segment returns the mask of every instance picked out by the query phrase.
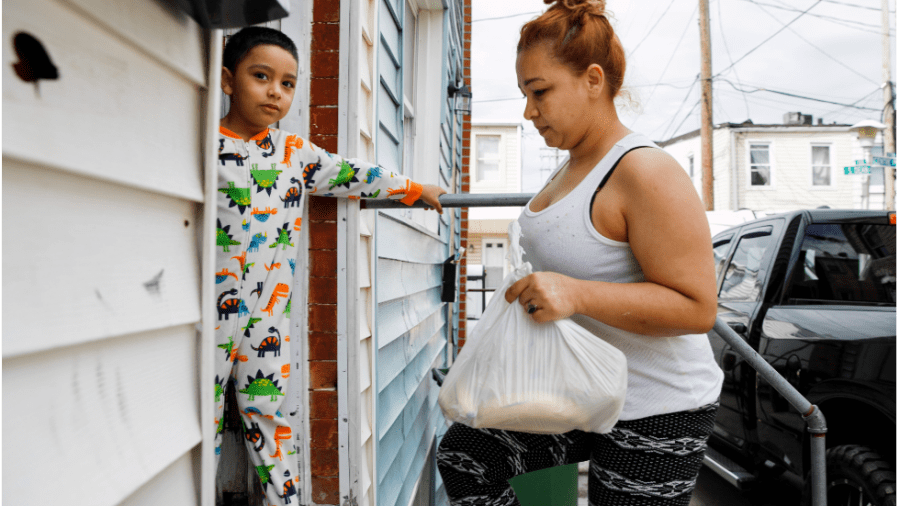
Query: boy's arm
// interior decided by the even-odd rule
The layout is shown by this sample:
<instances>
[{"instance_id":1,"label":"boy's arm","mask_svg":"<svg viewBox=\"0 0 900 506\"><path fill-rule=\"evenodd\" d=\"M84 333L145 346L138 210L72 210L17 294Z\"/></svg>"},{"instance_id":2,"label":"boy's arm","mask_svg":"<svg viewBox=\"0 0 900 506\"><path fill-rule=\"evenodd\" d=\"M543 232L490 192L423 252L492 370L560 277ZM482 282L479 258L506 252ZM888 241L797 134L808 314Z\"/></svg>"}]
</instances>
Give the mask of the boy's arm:
<instances>
[{"instance_id":1,"label":"boy's arm","mask_svg":"<svg viewBox=\"0 0 900 506\"><path fill-rule=\"evenodd\" d=\"M345 159L339 155L330 153L310 142L309 147L318 155L319 164L310 164L304 170L303 177L307 188L312 188L310 195L341 197L353 199L387 199L398 200L407 205L411 205L421 198L427 204L441 212L438 196L446 192L436 186L419 184L406 177L365 161L357 159Z\"/></svg>"}]
</instances>

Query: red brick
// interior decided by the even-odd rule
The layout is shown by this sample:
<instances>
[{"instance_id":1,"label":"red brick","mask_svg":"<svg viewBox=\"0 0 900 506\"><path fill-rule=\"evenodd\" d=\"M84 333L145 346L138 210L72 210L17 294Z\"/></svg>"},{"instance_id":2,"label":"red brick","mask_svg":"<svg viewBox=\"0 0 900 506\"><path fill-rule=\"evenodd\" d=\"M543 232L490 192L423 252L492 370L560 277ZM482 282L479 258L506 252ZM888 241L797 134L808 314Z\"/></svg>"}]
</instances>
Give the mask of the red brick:
<instances>
[{"instance_id":1,"label":"red brick","mask_svg":"<svg viewBox=\"0 0 900 506\"><path fill-rule=\"evenodd\" d=\"M310 95L309 104L312 106L337 106L339 98L339 82L337 78L313 78L310 82ZM329 132L316 132L320 134L326 134Z\"/></svg>"},{"instance_id":2,"label":"red brick","mask_svg":"<svg viewBox=\"0 0 900 506\"><path fill-rule=\"evenodd\" d=\"M309 330L315 332L337 332L337 305L313 304L309 304Z\"/></svg>"},{"instance_id":3,"label":"red brick","mask_svg":"<svg viewBox=\"0 0 900 506\"><path fill-rule=\"evenodd\" d=\"M337 361L309 361L309 384L311 389L329 389L337 387Z\"/></svg>"},{"instance_id":4,"label":"red brick","mask_svg":"<svg viewBox=\"0 0 900 506\"><path fill-rule=\"evenodd\" d=\"M313 15L313 22L317 23L340 22L340 0L317 0L314 2Z\"/></svg>"},{"instance_id":5,"label":"red brick","mask_svg":"<svg viewBox=\"0 0 900 506\"><path fill-rule=\"evenodd\" d=\"M317 419L337 419L338 413L338 396L336 391L309 391L310 410L309 414L310 420Z\"/></svg>"},{"instance_id":6,"label":"red brick","mask_svg":"<svg viewBox=\"0 0 900 506\"><path fill-rule=\"evenodd\" d=\"M466 266L462 266L460 269L460 275L466 275L467 273L467 268Z\"/></svg>"},{"instance_id":7,"label":"red brick","mask_svg":"<svg viewBox=\"0 0 900 506\"><path fill-rule=\"evenodd\" d=\"M321 504L336 505L340 503L339 496L339 477L312 477L311 484L311 496L314 504Z\"/></svg>"},{"instance_id":8,"label":"red brick","mask_svg":"<svg viewBox=\"0 0 900 506\"><path fill-rule=\"evenodd\" d=\"M336 222L311 221L309 224L310 236L310 250L317 249L337 249L337 226Z\"/></svg>"},{"instance_id":9,"label":"red brick","mask_svg":"<svg viewBox=\"0 0 900 506\"><path fill-rule=\"evenodd\" d=\"M465 15L464 18L465 23L471 23L472 19L472 16L470 15Z\"/></svg>"},{"instance_id":10,"label":"red brick","mask_svg":"<svg viewBox=\"0 0 900 506\"><path fill-rule=\"evenodd\" d=\"M331 24L313 23L311 42L311 51L338 51L340 44L340 24Z\"/></svg>"},{"instance_id":11,"label":"red brick","mask_svg":"<svg viewBox=\"0 0 900 506\"><path fill-rule=\"evenodd\" d=\"M337 360L337 334L331 334L310 332L308 336L309 356L309 360Z\"/></svg>"},{"instance_id":12,"label":"red brick","mask_svg":"<svg viewBox=\"0 0 900 506\"><path fill-rule=\"evenodd\" d=\"M310 448L338 448L339 444L338 439L338 425L337 420L312 420L310 423Z\"/></svg>"},{"instance_id":13,"label":"red brick","mask_svg":"<svg viewBox=\"0 0 900 506\"><path fill-rule=\"evenodd\" d=\"M310 253L310 276L319 277L335 277L337 270L337 250L312 250Z\"/></svg>"},{"instance_id":14,"label":"red brick","mask_svg":"<svg viewBox=\"0 0 900 506\"><path fill-rule=\"evenodd\" d=\"M466 342L466 340L464 339L458 339L458 350L462 350Z\"/></svg>"},{"instance_id":15,"label":"red brick","mask_svg":"<svg viewBox=\"0 0 900 506\"><path fill-rule=\"evenodd\" d=\"M310 449L311 467L312 476L337 476L339 472L339 453L337 449Z\"/></svg>"},{"instance_id":16,"label":"red brick","mask_svg":"<svg viewBox=\"0 0 900 506\"><path fill-rule=\"evenodd\" d=\"M309 280L309 289L308 300L309 304L315 304L332 305L337 304L337 283L336 278L331 278L311 277Z\"/></svg>"},{"instance_id":17,"label":"red brick","mask_svg":"<svg viewBox=\"0 0 900 506\"><path fill-rule=\"evenodd\" d=\"M469 138L465 138L464 140L463 138L463 148L470 147L470 140Z\"/></svg>"},{"instance_id":18,"label":"red brick","mask_svg":"<svg viewBox=\"0 0 900 506\"><path fill-rule=\"evenodd\" d=\"M338 78L340 69L339 64L340 56L338 52L320 52L313 52L311 58L311 76L314 78L322 78L329 77Z\"/></svg>"},{"instance_id":19,"label":"red brick","mask_svg":"<svg viewBox=\"0 0 900 506\"><path fill-rule=\"evenodd\" d=\"M460 302L460 311L465 311L466 309L466 303L464 302Z\"/></svg>"},{"instance_id":20,"label":"red brick","mask_svg":"<svg viewBox=\"0 0 900 506\"><path fill-rule=\"evenodd\" d=\"M309 215L308 219L311 221L322 220L328 220L337 221L337 206L336 199L328 197L314 196L310 196L309 201Z\"/></svg>"},{"instance_id":21,"label":"red brick","mask_svg":"<svg viewBox=\"0 0 900 506\"><path fill-rule=\"evenodd\" d=\"M313 106L310 109L310 129L321 135L336 135L338 130L338 108L329 106L327 107Z\"/></svg>"},{"instance_id":22,"label":"red brick","mask_svg":"<svg viewBox=\"0 0 900 506\"><path fill-rule=\"evenodd\" d=\"M337 152L337 135L323 135L315 133L310 133L310 141L314 144L332 153Z\"/></svg>"}]
</instances>

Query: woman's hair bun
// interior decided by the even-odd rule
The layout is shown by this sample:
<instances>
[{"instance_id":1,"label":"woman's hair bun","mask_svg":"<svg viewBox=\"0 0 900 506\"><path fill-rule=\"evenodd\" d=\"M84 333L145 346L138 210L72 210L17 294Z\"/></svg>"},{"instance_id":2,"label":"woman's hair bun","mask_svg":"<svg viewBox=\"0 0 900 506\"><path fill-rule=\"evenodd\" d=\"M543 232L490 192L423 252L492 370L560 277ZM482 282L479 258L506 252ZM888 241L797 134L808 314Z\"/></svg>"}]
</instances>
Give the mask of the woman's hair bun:
<instances>
[{"instance_id":1,"label":"woman's hair bun","mask_svg":"<svg viewBox=\"0 0 900 506\"><path fill-rule=\"evenodd\" d=\"M579 20L583 19L585 15L606 16L606 0L544 0L544 4L554 4L550 8L563 8L572 11L571 16Z\"/></svg>"}]
</instances>

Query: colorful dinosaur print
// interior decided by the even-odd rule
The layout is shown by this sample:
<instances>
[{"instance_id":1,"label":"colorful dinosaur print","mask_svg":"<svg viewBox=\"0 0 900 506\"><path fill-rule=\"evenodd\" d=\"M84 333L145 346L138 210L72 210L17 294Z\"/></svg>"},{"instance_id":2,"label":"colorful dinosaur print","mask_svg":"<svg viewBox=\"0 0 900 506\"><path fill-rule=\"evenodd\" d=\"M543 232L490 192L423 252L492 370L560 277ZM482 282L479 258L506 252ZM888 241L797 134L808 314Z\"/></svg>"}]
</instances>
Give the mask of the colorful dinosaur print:
<instances>
[{"instance_id":1,"label":"colorful dinosaur print","mask_svg":"<svg viewBox=\"0 0 900 506\"><path fill-rule=\"evenodd\" d=\"M270 466L263 465L255 467L262 485L264 493L267 489L267 485L270 481L270 471L276 466L272 465Z\"/></svg>"},{"instance_id":2,"label":"colorful dinosaur print","mask_svg":"<svg viewBox=\"0 0 900 506\"><path fill-rule=\"evenodd\" d=\"M269 248L274 248L281 244L284 251L289 246L293 247L294 245L290 240L290 232L288 223L284 223L283 227L278 229L279 237Z\"/></svg>"},{"instance_id":3,"label":"colorful dinosaur print","mask_svg":"<svg viewBox=\"0 0 900 506\"><path fill-rule=\"evenodd\" d=\"M272 403L277 401L277 396L285 396L278 384L278 380L273 380L274 373L268 376L264 376L261 370L258 370L255 378L248 375L248 383L244 389L238 391L248 395L248 401L253 401L256 396L269 396Z\"/></svg>"},{"instance_id":4,"label":"colorful dinosaur print","mask_svg":"<svg viewBox=\"0 0 900 506\"><path fill-rule=\"evenodd\" d=\"M300 231L302 226L302 217L299 217L295 219L294 227L293 230L298 231Z\"/></svg>"},{"instance_id":5,"label":"colorful dinosaur print","mask_svg":"<svg viewBox=\"0 0 900 506\"><path fill-rule=\"evenodd\" d=\"M257 146L264 150L272 150L267 153L265 152L261 155L266 158L274 155L275 151L275 147L272 141L271 134L270 132L267 132L266 136L262 139L256 141Z\"/></svg>"},{"instance_id":6,"label":"colorful dinosaur print","mask_svg":"<svg viewBox=\"0 0 900 506\"><path fill-rule=\"evenodd\" d=\"M229 342L226 344L221 344L216 347L222 348L224 351L225 349L226 357L231 357L234 345L234 344L233 340L231 336L228 337ZM215 377L218 378L218 376Z\"/></svg>"},{"instance_id":7,"label":"colorful dinosaur print","mask_svg":"<svg viewBox=\"0 0 900 506\"><path fill-rule=\"evenodd\" d=\"M246 220L243 220L242 225L242 227L241 227L243 231L247 232L250 230L250 226Z\"/></svg>"},{"instance_id":8,"label":"colorful dinosaur print","mask_svg":"<svg viewBox=\"0 0 900 506\"><path fill-rule=\"evenodd\" d=\"M283 313L284 314L290 315L291 309L291 305L292 297L293 296L289 297L288 301L284 310Z\"/></svg>"},{"instance_id":9,"label":"colorful dinosaur print","mask_svg":"<svg viewBox=\"0 0 900 506\"><path fill-rule=\"evenodd\" d=\"M377 198L380 193L381 189L379 189L373 193L369 193L361 192L360 198L368 198L372 199Z\"/></svg>"},{"instance_id":10,"label":"colorful dinosaur print","mask_svg":"<svg viewBox=\"0 0 900 506\"><path fill-rule=\"evenodd\" d=\"M260 244L265 244L267 240L267 232L265 233L258 233L254 235L251 239L248 249L249 252L258 252Z\"/></svg>"},{"instance_id":11,"label":"colorful dinosaur print","mask_svg":"<svg viewBox=\"0 0 900 506\"><path fill-rule=\"evenodd\" d=\"M224 378L220 379L218 375L216 375L215 380L215 402L220 402L221 398L224 393L224 388L223 386ZM222 348L222 345L218 346Z\"/></svg>"},{"instance_id":12,"label":"colorful dinosaur print","mask_svg":"<svg viewBox=\"0 0 900 506\"><path fill-rule=\"evenodd\" d=\"M243 166L243 162L247 157L243 157L238 153L219 153L219 159L222 165L225 165L227 160L235 161L238 166ZM223 143L220 149L224 149L224 143Z\"/></svg>"},{"instance_id":13,"label":"colorful dinosaur print","mask_svg":"<svg viewBox=\"0 0 900 506\"><path fill-rule=\"evenodd\" d=\"M249 310L242 299L234 298L225 300L223 304L222 299L227 295L235 295L238 293L237 289L232 289L221 294L220 295L217 304L217 308L219 316L219 320L223 319L228 320L230 314L237 314L239 317L245 315L249 314Z\"/></svg>"},{"instance_id":14,"label":"colorful dinosaur print","mask_svg":"<svg viewBox=\"0 0 900 506\"><path fill-rule=\"evenodd\" d=\"M260 170L256 168L258 164L252 164L251 176L257 185L257 193L265 190L268 195L271 195L272 189L277 189L277 176L284 171L274 169L278 165L273 162L271 170Z\"/></svg>"},{"instance_id":15,"label":"colorful dinosaur print","mask_svg":"<svg viewBox=\"0 0 900 506\"><path fill-rule=\"evenodd\" d=\"M260 222L266 222L271 215L277 214L277 208L272 208L266 207L264 211L259 211L259 209L255 208L251 211L251 215Z\"/></svg>"},{"instance_id":16,"label":"colorful dinosaur print","mask_svg":"<svg viewBox=\"0 0 900 506\"><path fill-rule=\"evenodd\" d=\"M300 206L300 199L302 190L301 186L301 182L297 179L292 177L289 181L293 184L297 184L299 186L289 188L286 193L284 198L280 198L285 204L284 208L294 207L295 205Z\"/></svg>"},{"instance_id":17,"label":"colorful dinosaur print","mask_svg":"<svg viewBox=\"0 0 900 506\"><path fill-rule=\"evenodd\" d=\"M294 149L302 149L303 145L303 139L298 136L294 135L288 135L285 142L285 151L284 158L281 162L287 166L287 167L291 167L291 159Z\"/></svg>"},{"instance_id":18,"label":"colorful dinosaur print","mask_svg":"<svg viewBox=\"0 0 900 506\"><path fill-rule=\"evenodd\" d=\"M290 376L290 364L283 364L281 369L283 378L289 378Z\"/></svg>"},{"instance_id":19,"label":"colorful dinosaur print","mask_svg":"<svg viewBox=\"0 0 900 506\"><path fill-rule=\"evenodd\" d=\"M280 338L280 332L273 326L268 329L269 333L274 332L278 334L278 336L270 336L265 338L260 344L259 348L251 346L254 351L258 351L258 357L265 357L265 353L269 351L274 352L274 356L280 356L281 343Z\"/></svg>"},{"instance_id":20,"label":"colorful dinosaur print","mask_svg":"<svg viewBox=\"0 0 900 506\"><path fill-rule=\"evenodd\" d=\"M356 173L359 169L354 167L346 161L341 162L340 170L336 178L329 180L329 190L342 185L350 189L350 184L359 181L356 177Z\"/></svg>"},{"instance_id":21,"label":"colorful dinosaur print","mask_svg":"<svg viewBox=\"0 0 900 506\"><path fill-rule=\"evenodd\" d=\"M223 246L223 252L229 252L229 246L241 245L240 241L233 240L231 235L228 233L230 229L230 225L222 226L221 221L217 219L216 240L216 246Z\"/></svg>"},{"instance_id":22,"label":"colorful dinosaur print","mask_svg":"<svg viewBox=\"0 0 900 506\"><path fill-rule=\"evenodd\" d=\"M274 289L267 306L261 310L267 313L270 317L273 316L275 303L277 303L280 297L285 297L289 296L289 286L284 283L278 283Z\"/></svg>"},{"instance_id":23,"label":"colorful dinosaur print","mask_svg":"<svg viewBox=\"0 0 900 506\"><path fill-rule=\"evenodd\" d=\"M261 416L270 420L275 418L271 415L263 415L259 409L255 407L247 407L244 412L247 417L252 419L253 415Z\"/></svg>"},{"instance_id":24,"label":"colorful dinosaur print","mask_svg":"<svg viewBox=\"0 0 900 506\"><path fill-rule=\"evenodd\" d=\"M235 182L228 182L228 187L218 189L218 191L228 195L230 199L229 208L237 206L242 214L246 208L250 206L251 200L250 183L248 180L248 187L244 188L235 187Z\"/></svg>"},{"instance_id":25,"label":"colorful dinosaur print","mask_svg":"<svg viewBox=\"0 0 900 506\"><path fill-rule=\"evenodd\" d=\"M277 456L279 460L283 460L283 456L281 451L282 441L285 440L290 440L292 436L291 428L288 426L277 426L273 437L276 445L276 450L275 454L269 456L273 458Z\"/></svg>"},{"instance_id":26,"label":"colorful dinosaur print","mask_svg":"<svg viewBox=\"0 0 900 506\"><path fill-rule=\"evenodd\" d=\"M217 427L216 431L216 435L217 434L224 432L225 418L223 415L222 417L218 419L214 419L215 422Z\"/></svg>"},{"instance_id":27,"label":"colorful dinosaur print","mask_svg":"<svg viewBox=\"0 0 900 506\"><path fill-rule=\"evenodd\" d=\"M371 184L377 176L379 179L382 175L382 167L374 167L367 170L366 176L366 183Z\"/></svg>"},{"instance_id":28,"label":"colorful dinosaur print","mask_svg":"<svg viewBox=\"0 0 900 506\"><path fill-rule=\"evenodd\" d=\"M247 253L245 250L241 255L237 256L231 257L231 259L235 259L239 261L240 266L242 273L242 280L245 280L250 267L254 266L256 262L250 263L246 263L246 259Z\"/></svg>"},{"instance_id":29,"label":"colorful dinosaur print","mask_svg":"<svg viewBox=\"0 0 900 506\"><path fill-rule=\"evenodd\" d=\"M280 263L276 263L274 262L270 265L264 265L267 271L271 271L276 269L280 269L281 265Z\"/></svg>"},{"instance_id":30,"label":"colorful dinosaur print","mask_svg":"<svg viewBox=\"0 0 900 506\"><path fill-rule=\"evenodd\" d=\"M243 423L243 418L242 420L242 425L244 429L244 434L246 439L253 444L254 450L258 452L261 451L265 443L265 439L259 427L255 422L251 422L251 427L249 430ZM255 445L259 443L258 447Z\"/></svg>"},{"instance_id":31,"label":"colorful dinosaur print","mask_svg":"<svg viewBox=\"0 0 900 506\"><path fill-rule=\"evenodd\" d=\"M388 188L388 197L396 195L407 195L412 189L410 180L407 180L405 187L400 189L394 189Z\"/></svg>"},{"instance_id":32,"label":"colorful dinosaur print","mask_svg":"<svg viewBox=\"0 0 900 506\"><path fill-rule=\"evenodd\" d=\"M284 483L283 490L283 495L275 493L280 497L284 499L285 504L290 504L290 496L296 496L296 490L294 484L293 479L289 479Z\"/></svg>"},{"instance_id":33,"label":"colorful dinosaur print","mask_svg":"<svg viewBox=\"0 0 900 506\"><path fill-rule=\"evenodd\" d=\"M256 297L261 297L261 294L264 284L263 282L257 282L257 288L251 291L250 295L256 294L258 296Z\"/></svg>"},{"instance_id":34,"label":"colorful dinosaur print","mask_svg":"<svg viewBox=\"0 0 900 506\"><path fill-rule=\"evenodd\" d=\"M216 284L219 284L225 281L228 276L233 276L236 281L240 281L236 274L231 272L225 267L223 270L216 273Z\"/></svg>"},{"instance_id":35,"label":"colorful dinosaur print","mask_svg":"<svg viewBox=\"0 0 900 506\"><path fill-rule=\"evenodd\" d=\"M250 328L254 328L254 324L259 322L263 319L262 318L258 318L250 317L248 323L242 330L244 330L244 336L246 337L250 337ZM261 287L260 290L261 292Z\"/></svg>"},{"instance_id":36,"label":"colorful dinosaur print","mask_svg":"<svg viewBox=\"0 0 900 506\"><path fill-rule=\"evenodd\" d=\"M295 269L295 265L296 263L294 259L289 259L288 262L290 266L292 274L293 275L294 275Z\"/></svg>"},{"instance_id":37,"label":"colorful dinosaur print","mask_svg":"<svg viewBox=\"0 0 900 506\"><path fill-rule=\"evenodd\" d=\"M312 193L316 193L317 189L314 185L315 181L313 177L321 168L321 164L317 162L309 164L304 168L303 175L305 189L312 190Z\"/></svg>"}]
</instances>

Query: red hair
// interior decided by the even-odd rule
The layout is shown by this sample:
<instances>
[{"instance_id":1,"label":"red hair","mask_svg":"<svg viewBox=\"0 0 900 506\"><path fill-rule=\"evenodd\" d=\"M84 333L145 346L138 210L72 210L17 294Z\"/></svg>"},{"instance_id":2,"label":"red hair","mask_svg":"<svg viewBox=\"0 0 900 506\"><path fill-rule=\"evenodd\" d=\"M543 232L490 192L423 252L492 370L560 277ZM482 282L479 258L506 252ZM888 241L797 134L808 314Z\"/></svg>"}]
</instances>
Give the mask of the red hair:
<instances>
[{"instance_id":1,"label":"red hair","mask_svg":"<svg viewBox=\"0 0 900 506\"><path fill-rule=\"evenodd\" d=\"M623 84L626 67L625 54L621 42L614 32L605 11L605 0L544 0L544 4L554 4L539 17L523 25L517 47L518 53L547 42L551 42L551 51L558 60L580 76L592 64L598 64L603 70L610 89L610 97L615 98L619 93Z\"/></svg>"}]
</instances>

